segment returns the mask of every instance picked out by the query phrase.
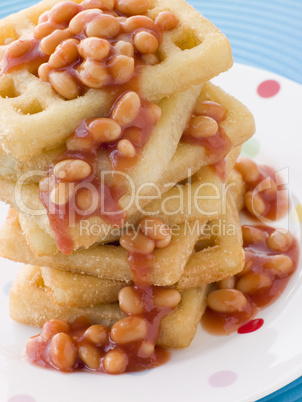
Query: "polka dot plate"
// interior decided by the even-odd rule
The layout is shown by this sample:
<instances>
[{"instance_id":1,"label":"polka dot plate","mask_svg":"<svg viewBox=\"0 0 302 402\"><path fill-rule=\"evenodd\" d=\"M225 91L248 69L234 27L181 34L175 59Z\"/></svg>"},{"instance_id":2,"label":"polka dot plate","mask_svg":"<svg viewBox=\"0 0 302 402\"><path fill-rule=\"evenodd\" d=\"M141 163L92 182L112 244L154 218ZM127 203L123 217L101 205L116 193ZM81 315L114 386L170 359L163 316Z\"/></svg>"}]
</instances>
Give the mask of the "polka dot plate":
<instances>
[{"instance_id":1,"label":"polka dot plate","mask_svg":"<svg viewBox=\"0 0 302 402\"><path fill-rule=\"evenodd\" d=\"M259 314L258 318L263 319L264 323L257 331L247 334L233 334L226 337L216 337L203 332L201 325L192 344L188 349L172 352L171 360L165 365L156 369L134 374L125 374L118 376L95 375L86 373L64 374L32 366L21 359L27 338L37 333L37 329L13 322L9 317L8 301L10 285L20 265L1 259L0 280L0 402L75 402L109 400L119 400L135 402L150 402L166 400L176 401L235 402L254 401L282 387L300 376L302 372L302 324L300 308L302 304L302 272L299 268L292 278L286 290L277 302ZM257 134L243 146L243 153L260 162L270 164L280 171L289 184L291 199L291 211L288 219L282 220L282 225L288 226L299 240L302 220L302 197L301 174L302 170L300 108L299 104L302 94L301 86L280 76L251 67L236 64L231 70L215 79L218 84L245 103L254 114L257 125ZM7 208L1 204L0 209L1 222L4 220Z\"/></svg>"}]
</instances>

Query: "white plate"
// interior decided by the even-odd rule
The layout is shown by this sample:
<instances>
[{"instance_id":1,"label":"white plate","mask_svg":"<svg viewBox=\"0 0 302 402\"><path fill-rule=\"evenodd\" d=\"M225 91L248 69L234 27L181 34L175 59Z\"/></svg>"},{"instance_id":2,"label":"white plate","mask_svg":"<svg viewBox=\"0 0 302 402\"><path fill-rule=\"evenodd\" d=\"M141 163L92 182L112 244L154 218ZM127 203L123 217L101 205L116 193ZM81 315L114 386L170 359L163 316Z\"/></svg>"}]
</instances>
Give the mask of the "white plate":
<instances>
[{"instance_id":1,"label":"white plate","mask_svg":"<svg viewBox=\"0 0 302 402\"><path fill-rule=\"evenodd\" d=\"M280 388L298 377L302 374L302 331L301 308L302 303L301 270L297 270L284 293L277 302L259 314L264 320L264 326L254 333L242 335L235 333L227 337L210 336L200 328L191 346L185 350L173 352L171 360L164 366L144 372L117 376L87 374L87 373L64 374L35 367L21 360L21 355L27 338L37 333L37 329L15 323L9 318L8 305L8 288L20 265L1 259L0 284L0 402L81 402L85 401L92 402L104 400L116 401L149 402L168 400L173 401L235 402L254 401ZM269 163L278 169L288 168L290 189L292 193L292 210L289 221L291 229L300 240L300 222L294 211L302 197L301 175L302 169L301 144L301 101L302 93L301 86L286 79L268 72L241 65L235 65L231 71L214 80L246 104L255 115L257 126L257 134L244 148L246 152L261 162ZM256 93L258 85L267 80L274 80L282 86L276 96L263 98ZM3 205L0 210L1 219L4 220L6 209ZM302 207L298 210L302 221Z\"/></svg>"}]
</instances>

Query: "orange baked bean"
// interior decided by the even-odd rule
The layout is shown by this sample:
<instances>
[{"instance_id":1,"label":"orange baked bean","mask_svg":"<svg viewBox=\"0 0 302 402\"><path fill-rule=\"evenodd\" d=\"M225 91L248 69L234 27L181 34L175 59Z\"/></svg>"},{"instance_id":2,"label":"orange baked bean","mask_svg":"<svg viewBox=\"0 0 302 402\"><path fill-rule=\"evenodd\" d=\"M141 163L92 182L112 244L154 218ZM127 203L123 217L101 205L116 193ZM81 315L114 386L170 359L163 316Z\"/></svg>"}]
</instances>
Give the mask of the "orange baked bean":
<instances>
[{"instance_id":1,"label":"orange baked bean","mask_svg":"<svg viewBox=\"0 0 302 402\"><path fill-rule=\"evenodd\" d=\"M57 93L63 97L70 100L75 98L79 96L79 88L77 83L75 79L66 71L52 71L49 75L49 81Z\"/></svg>"},{"instance_id":2,"label":"orange baked bean","mask_svg":"<svg viewBox=\"0 0 302 402\"><path fill-rule=\"evenodd\" d=\"M102 11L101 10L93 9L92 10L88 9L83 11L79 13L70 21L69 28L73 35L74 34L78 34L82 32L88 23L98 16L102 15Z\"/></svg>"},{"instance_id":3,"label":"orange baked bean","mask_svg":"<svg viewBox=\"0 0 302 402\"><path fill-rule=\"evenodd\" d=\"M153 252L155 245L154 241L146 236L140 232L134 233L136 232L128 232L121 236L120 241L121 246L130 252L132 252L142 254L149 254Z\"/></svg>"},{"instance_id":4,"label":"orange baked bean","mask_svg":"<svg viewBox=\"0 0 302 402\"><path fill-rule=\"evenodd\" d=\"M83 362L87 366L91 369L95 369L99 368L101 355L97 348L93 345L88 343L87 344L81 345L78 346L78 355Z\"/></svg>"},{"instance_id":5,"label":"orange baked bean","mask_svg":"<svg viewBox=\"0 0 302 402\"><path fill-rule=\"evenodd\" d=\"M58 69L65 67L73 63L77 60L79 56L78 51L78 41L74 39L69 39L65 41L64 41L59 45L58 46L55 51L50 57L48 63L51 68Z\"/></svg>"},{"instance_id":6,"label":"orange baked bean","mask_svg":"<svg viewBox=\"0 0 302 402\"><path fill-rule=\"evenodd\" d=\"M87 162L83 160L68 159L59 162L55 165L53 170L55 177L69 181L80 181L88 177L91 173L91 166Z\"/></svg>"},{"instance_id":7,"label":"orange baked bean","mask_svg":"<svg viewBox=\"0 0 302 402\"><path fill-rule=\"evenodd\" d=\"M75 364L76 358L76 354L75 347L72 340L70 336L62 332L57 334L52 338L50 346L49 355L53 365L57 368L61 370L71 370Z\"/></svg>"},{"instance_id":8,"label":"orange baked bean","mask_svg":"<svg viewBox=\"0 0 302 402\"><path fill-rule=\"evenodd\" d=\"M272 285L272 281L269 275L264 272L256 273L250 272L245 275L239 279L237 283L236 288L242 292L248 294L253 294L263 290L264 289L269 287Z\"/></svg>"},{"instance_id":9,"label":"orange baked bean","mask_svg":"<svg viewBox=\"0 0 302 402\"><path fill-rule=\"evenodd\" d=\"M189 125L188 131L189 135L190 135L196 138L210 137L215 135L216 134L218 130L218 126L217 122L213 119L209 117L205 116L195 116L191 118Z\"/></svg>"},{"instance_id":10,"label":"orange baked bean","mask_svg":"<svg viewBox=\"0 0 302 402\"><path fill-rule=\"evenodd\" d=\"M263 242L266 238L266 233L260 229L259 229L255 227L247 226L243 226L242 229L242 233L244 242L248 244L253 244Z\"/></svg>"},{"instance_id":11,"label":"orange baked bean","mask_svg":"<svg viewBox=\"0 0 302 402\"><path fill-rule=\"evenodd\" d=\"M54 21L59 24L63 23L68 22L78 13L80 9L79 5L71 1L65 1L57 4L51 9L50 14Z\"/></svg>"},{"instance_id":12,"label":"orange baked bean","mask_svg":"<svg viewBox=\"0 0 302 402\"><path fill-rule=\"evenodd\" d=\"M260 173L259 169L256 163L251 160L252 159L245 158L237 162L235 166L236 168L241 174L244 180L248 183L252 183L259 179Z\"/></svg>"},{"instance_id":13,"label":"orange baked bean","mask_svg":"<svg viewBox=\"0 0 302 402\"><path fill-rule=\"evenodd\" d=\"M50 12L51 11L46 11L40 15L38 19L38 24L40 24L48 21L49 20Z\"/></svg>"},{"instance_id":14,"label":"orange baked bean","mask_svg":"<svg viewBox=\"0 0 302 402\"><path fill-rule=\"evenodd\" d=\"M87 0L81 3L81 5L86 9L93 9L98 8L105 11L109 11L113 10L114 6L114 0Z\"/></svg>"},{"instance_id":15,"label":"orange baked bean","mask_svg":"<svg viewBox=\"0 0 302 402\"><path fill-rule=\"evenodd\" d=\"M268 177L265 179L256 186L256 188L257 192L258 192L265 195L265 196L270 197L275 196L277 191L277 187L275 181L273 180L269 177Z\"/></svg>"},{"instance_id":16,"label":"orange baked bean","mask_svg":"<svg viewBox=\"0 0 302 402\"><path fill-rule=\"evenodd\" d=\"M148 17L144 16L134 16L129 18L124 22L123 27L123 28L126 33L130 33L137 30L138 29L147 29L156 32L156 26L152 19Z\"/></svg>"},{"instance_id":17,"label":"orange baked bean","mask_svg":"<svg viewBox=\"0 0 302 402\"><path fill-rule=\"evenodd\" d=\"M73 193L73 189L72 186L67 183L66 183L61 182L56 184L56 185L52 190L50 194L50 198L51 202L57 205L63 205L67 203L71 197Z\"/></svg>"},{"instance_id":18,"label":"orange baked bean","mask_svg":"<svg viewBox=\"0 0 302 402\"><path fill-rule=\"evenodd\" d=\"M140 298L133 287L134 286L128 286L121 289L118 296L119 304L120 308L127 314L132 314L139 315L143 313L144 311L144 307L140 299Z\"/></svg>"},{"instance_id":19,"label":"orange baked bean","mask_svg":"<svg viewBox=\"0 0 302 402\"><path fill-rule=\"evenodd\" d=\"M248 272L250 272L253 266L254 262L252 259L246 261L243 268L240 272L236 274L236 277L241 277L247 273Z\"/></svg>"},{"instance_id":20,"label":"orange baked bean","mask_svg":"<svg viewBox=\"0 0 302 402\"><path fill-rule=\"evenodd\" d=\"M91 88L97 89L101 88L108 83L109 79L109 75L106 67L99 63L89 59L88 59L82 63L79 69L79 78L83 84Z\"/></svg>"},{"instance_id":21,"label":"orange baked bean","mask_svg":"<svg viewBox=\"0 0 302 402\"><path fill-rule=\"evenodd\" d=\"M101 118L93 120L88 127L89 131L92 135L96 142L103 143L114 141L118 139L121 134L121 127L119 123L112 119L108 118Z\"/></svg>"},{"instance_id":22,"label":"orange baked bean","mask_svg":"<svg viewBox=\"0 0 302 402\"><path fill-rule=\"evenodd\" d=\"M286 276L292 272L293 268L293 260L289 257L286 255L273 255L275 256L270 256L269 260L263 264L264 268L267 269L275 275L275 276L280 277Z\"/></svg>"},{"instance_id":23,"label":"orange baked bean","mask_svg":"<svg viewBox=\"0 0 302 402\"><path fill-rule=\"evenodd\" d=\"M108 57L110 50L110 44L107 40L99 38L86 38L80 42L78 50L79 50L80 55L84 58L91 58L97 61L100 61Z\"/></svg>"},{"instance_id":24,"label":"orange baked bean","mask_svg":"<svg viewBox=\"0 0 302 402\"><path fill-rule=\"evenodd\" d=\"M66 146L68 150L73 151L83 151L91 149L92 145L93 147L94 140L91 136L87 137L80 138L82 137L75 137L72 133L66 140Z\"/></svg>"},{"instance_id":25,"label":"orange baked bean","mask_svg":"<svg viewBox=\"0 0 302 402\"><path fill-rule=\"evenodd\" d=\"M157 65L159 62L159 60L155 54L145 54L143 55L142 56L142 60L144 64L149 65Z\"/></svg>"},{"instance_id":26,"label":"orange baked bean","mask_svg":"<svg viewBox=\"0 0 302 402\"><path fill-rule=\"evenodd\" d=\"M248 305L248 301L244 294L240 291L235 289L220 289L222 290L217 290L209 294L207 301L208 306L213 310L217 312L224 313L231 313L244 311Z\"/></svg>"},{"instance_id":27,"label":"orange baked bean","mask_svg":"<svg viewBox=\"0 0 302 402\"><path fill-rule=\"evenodd\" d=\"M133 45L129 42L124 41L120 40L113 46L114 49L117 54L124 55L130 57L134 57L134 49Z\"/></svg>"},{"instance_id":28,"label":"orange baked bean","mask_svg":"<svg viewBox=\"0 0 302 402\"><path fill-rule=\"evenodd\" d=\"M158 48L158 41L154 34L151 33L146 31L141 31L135 34L133 39L136 50L143 54L150 54L155 53Z\"/></svg>"},{"instance_id":29,"label":"orange baked bean","mask_svg":"<svg viewBox=\"0 0 302 402\"><path fill-rule=\"evenodd\" d=\"M108 339L110 329L109 328L102 325L91 325L85 332L85 336L88 341L91 342L96 345L105 345Z\"/></svg>"},{"instance_id":30,"label":"orange baked bean","mask_svg":"<svg viewBox=\"0 0 302 402\"><path fill-rule=\"evenodd\" d=\"M98 205L99 200L97 192L93 192L92 189L83 187L83 188L78 189L76 192L75 198L76 200L76 204L79 209L83 211L87 211L91 208L95 211Z\"/></svg>"},{"instance_id":31,"label":"orange baked bean","mask_svg":"<svg viewBox=\"0 0 302 402\"><path fill-rule=\"evenodd\" d=\"M131 57L126 56L122 55L120 55L113 57L110 61L109 65L109 69L113 79L116 84L122 84L128 82L132 77L134 73L135 69L134 59Z\"/></svg>"},{"instance_id":32,"label":"orange baked bean","mask_svg":"<svg viewBox=\"0 0 302 402\"><path fill-rule=\"evenodd\" d=\"M194 112L198 115L204 115L212 118L213 119L218 122L224 119L226 116L225 108L220 104L212 101L204 101L198 100L195 105Z\"/></svg>"},{"instance_id":33,"label":"orange baked bean","mask_svg":"<svg viewBox=\"0 0 302 402\"><path fill-rule=\"evenodd\" d=\"M8 48L8 53L9 57L16 58L24 56L31 48L32 46L32 41L19 39L11 43Z\"/></svg>"},{"instance_id":34,"label":"orange baked bean","mask_svg":"<svg viewBox=\"0 0 302 402\"><path fill-rule=\"evenodd\" d=\"M50 22L44 22L37 25L34 30L34 35L35 39L41 39L51 34L52 32L56 30L56 26Z\"/></svg>"},{"instance_id":35,"label":"orange baked bean","mask_svg":"<svg viewBox=\"0 0 302 402\"><path fill-rule=\"evenodd\" d=\"M253 194L253 191L248 191L245 195L244 199L247 210L252 214L258 215L262 215L265 213L266 207L265 203L261 196L257 193Z\"/></svg>"},{"instance_id":36,"label":"orange baked bean","mask_svg":"<svg viewBox=\"0 0 302 402\"><path fill-rule=\"evenodd\" d=\"M128 16L141 14L145 14L148 10L150 6L150 1L148 0L116 0L116 9L121 13Z\"/></svg>"},{"instance_id":37,"label":"orange baked bean","mask_svg":"<svg viewBox=\"0 0 302 402\"><path fill-rule=\"evenodd\" d=\"M154 304L159 307L168 307L174 309L179 303L181 299L181 296L178 290L174 289L165 289L155 288L154 291Z\"/></svg>"},{"instance_id":38,"label":"orange baked bean","mask_svg":"<svg viewBox=\"0 0 302 402\"><path fill-rule=\"evenodd\" d=\"M116 18L110 15L104 14L100 14L92 19L91 21L87 23L85 31L87 36L91 37L110 38L114 36L118 33L120 29L120 25Z\"/></svg>"},{"instance_id":39,"label":"orange baked bean","mask_svg":"<svg viewBox=\"0 0 302 402\"><path fill-rule=\"evenodd\" d=\"M124 352L120 349L116 348L107 352L103 360L103 365L105 370L110 374L119 374L125 371L128 363L128 358L125 352Z\"/></svg>"},{"instance_id":40,"label":"orange baked bean","mask_svg":"<svg viewBox=\"0 0 302 402\"><path fill-rule=\"evenodd\" d=\"M154 353L155 347L155 345L150 342L144 341L143 341L140 346L137 353L139 357L146 357L150 356Z\"/></svg>"},{"instance_id":41,"label":"orange baked bean","mask_svg":"<svg viewBox=\"0 0 302 402\"><path fill-rule=\"evenodd\" d=\"M136 151L135 148L131 142L127 139L122 139L118 142L117 147L117 149L120 154L125 157L132 158L136 155Z\"/></svg>"},{"instance_id":42,"label":"orange baked bean","mask_svg":"<svg viewBox=\"0 0 302 402\"><path fill-rule=\"evenodd\" d=\"M171 236L171 231L168 225L167 225L159 219L158 218L148 217L144 217L140 222L140 228L143 233L147 236L154 240L162 240L166 238L167 236Z\"/></svg>"},{"instance_id":43,"label":"orange baked bean","mask_svg":"<svg viewBox=\"0 0 302 402\"><path fill-rule=\"evenodd\" d=\"M52 55L59 44L65 40L69 39L73 36L72 35L69 29L61 30L58 29L54 31L49 35L45 37L41 40L41 50L47 55Z\"/></svg>"},{"instance_id":44,"label":"orange baked bean","mask_svg":"<svg viewBox=\"0 0 302 402\"><path fill-rule=\"evenodd\" d=\"M162 115L162 111L161 109L158 105L154 104L150 104L148 108L147 109L148 115L151 120L151 121L156 122L160 119Z\"/></svg>"},{"instance_id":45,"label":"orange baked bean","mask_svg":"<svg viewBox=\"0 0 302 402\"><path fill-rule=\"evenodd\" d=\"M216 282L218 289L231 289L235 288L235 277L233 276L228 278L227 278L223 280Z\"/></svg>"},{"instance_id":46,"label":"orange baked bean","mask_svg":"<svg viewBox=\"0 0 302 402\"><path fill-rule=\"evenodd\" d=\"M147 322L143 318L135 316L129 316L125 318L118 321L112 326L111 331L111 339L118 344L123 344L135 342L143 339L147 334Z\"/></svg>"},{"instance_id":47,"label":"orange baked bean","mask_svg":"<svg viewBox=\"0 0 302 402\"><path fill-rule=\"evenodd\" d=\"M276 230L270 234L266 240L266 243L269 248L275 251L281 252L285 252L288 251L292 244L293 240L293 238L290 232L285 233L279 230Z\"/></svg>"},{"instance_id":48,"label":"orange baked bean","mask_svg":"<svg viewBox=\"0 0 302 402\"><path fill-rule=\"evenodd\" d=\"M155 243L155 247L158 248L164 248L168 247L171 243L172 239L172 235L170 234L171 235L167 235L164 239L160 240L156 240Z\"/></svg>"},{"instance_id":49,"label":"orange baked bean","mask_svg":"<svg viewBox=\"0 0 302 402\"><path fill-rule=\"evenodd\" d=\"M58 333L63 332L68 332L70 328L68 324L64 321L59 319L53 319L48 321L44 324L42 328L41 335L40 335L43 340L48 341L55 335Z\"/></svg>"},{"instance_id":50,"label":"orange baked bean","mask_svg":"<svg viewBox=\"0 0 302 402\"><path fill-rule=\"evenodd\" d=\"M40 65L38 69L38 74L41 79L46 82L48 81L49 75L51 71L51 69L48 63L44 63Z\"/></svg>"},{"instance_id":51,"label":"orange baked bean","mask_svg":"<svg viewBox=\"0 0 302 402\"><path fill-rule=\"evenodd\" d=\"M138 114L140 110L141 105L141 101L139 95L132 91L123 95L116 103L112 112L112 118L116 121L121 125L124 126L128 125L134 121Z\"/></svg>"},{"instance_id":52,"label":"orange baked bean","mask_svg":"<svg viewBox=\"0 0 302 402\"><path fill-rule=\"evenodd\" d=\"M155 20L155 24L159 26L162 30L168 30L172 29L176 27L178 23L178 20L176 16L171 12L167 11L164 11L159 13Z\"/></svg>"}]
</instances>

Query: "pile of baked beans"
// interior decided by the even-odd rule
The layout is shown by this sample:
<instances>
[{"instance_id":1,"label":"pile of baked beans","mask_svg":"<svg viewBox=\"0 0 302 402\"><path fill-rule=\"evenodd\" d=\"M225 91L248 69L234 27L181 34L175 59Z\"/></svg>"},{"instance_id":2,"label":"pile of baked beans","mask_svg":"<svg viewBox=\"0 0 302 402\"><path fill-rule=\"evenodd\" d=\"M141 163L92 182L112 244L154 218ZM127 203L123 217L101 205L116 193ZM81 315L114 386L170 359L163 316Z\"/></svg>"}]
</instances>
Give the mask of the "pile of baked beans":
<instances>
[{"instance_id":1,"label":"pile of baked beans","mask_svg":"<svg viewBox=\"0 0 302 402\"><path fill-rule=\"evenodd\" d=\"M45 12L41 15L33 33L34 38L27 36L10 44L5 57L19 59L22 64L27 54L31 52L36 42L40 42L40 50L48 59L46 63L40 65L38 72L39 77L44 81L50 83L57 93L67 99L74 99L90 88L99 89L109 85L118 85L127 83L135 74L137 67L141 65L153 65L160 62L156 54L162 38L163 31L176 28L178 21L173 13L166 11L160 12L154 21L145 15L149 8L150 4L149 0L86 0L79 4L69 1L60 2L50 10Z\"/></svg>"},{"instance_id":2,"label":"pile of baked beans","mask_svg":"<svg viewBox=\"0 0 302 402\"><path fill-rule=\"evenodd\" d=\"M167 358L167 354L161 349L156 346L160 333L160 327L161 319L174 310L180 302L181 297L179 292L175 289L151 286L148 282L148 275L142 275L140 264L133 271L134 285L125 287L119 292L118 299L121 310L125 313L126 317L116 322L111 329L102 325L92 325L86 317L79 317L69 325L64 321L55 319L45 323L39 336L28 339L26 351L30 361L40 365L45 365L62 371L85 370L104 372L111 374L119 374L126 371L136 371L156 366L164 362ZM130 232L121 236L120 243L129 253L129 260L134 257L151 259L154 249L167 247L170 243L172 238L170 228L157 218L144 218L140 223L138 233ZM132 268L134 263L132 259Z\"/></svg>"},{"instance_id":3,"label":"pile of baked beans","mask_svg":"<svg viewBox=\"0 0 302 402\"><path fill-rule=\"evenodd\" d=\"M266 307L278 298L284 289L290 277L294 271L297 265L299 252L297 243L289 231L281 229L276 229L266 226L256 226L244 225L242 230L245 253L245 264L243 270L236 275L216 283L216 288L209 295L207 299L208 308L202 320L205 327L215 333L229 333L237 329L255 315L259 309Z\"/></svg>"}]
</instances>

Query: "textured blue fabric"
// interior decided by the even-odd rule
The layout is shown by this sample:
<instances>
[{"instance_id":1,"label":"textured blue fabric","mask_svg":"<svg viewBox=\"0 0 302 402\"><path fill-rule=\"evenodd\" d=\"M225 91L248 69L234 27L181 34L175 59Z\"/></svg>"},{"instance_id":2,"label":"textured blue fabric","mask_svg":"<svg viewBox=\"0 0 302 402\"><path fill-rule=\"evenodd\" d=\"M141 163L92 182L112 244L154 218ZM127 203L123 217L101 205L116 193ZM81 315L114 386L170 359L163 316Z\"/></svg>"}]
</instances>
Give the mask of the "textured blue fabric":
<instances>
[{"instance_id":1,"label":"textured blue fabric","mask_svg":"<svg viewBox=\"0 0 302 402\"><path fill-rule=\"evenodd\" d=\"M302 0L187 0L191 4L214 23L229 38L233 51L234 61L250 65L274 72L293 80L302 83ZM276 392L262 399L261 402L302 402L302 376L300 378ZM1 0L0 7L0 18L36 3L36 0Z\"/></svg>"}]
</instances>

